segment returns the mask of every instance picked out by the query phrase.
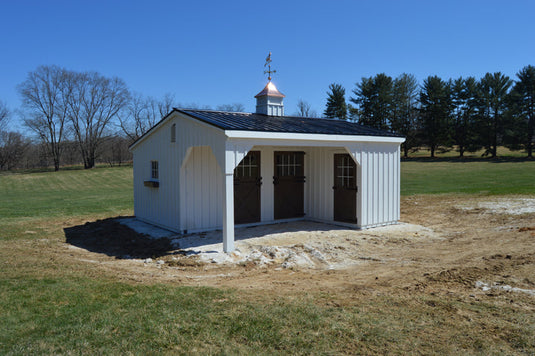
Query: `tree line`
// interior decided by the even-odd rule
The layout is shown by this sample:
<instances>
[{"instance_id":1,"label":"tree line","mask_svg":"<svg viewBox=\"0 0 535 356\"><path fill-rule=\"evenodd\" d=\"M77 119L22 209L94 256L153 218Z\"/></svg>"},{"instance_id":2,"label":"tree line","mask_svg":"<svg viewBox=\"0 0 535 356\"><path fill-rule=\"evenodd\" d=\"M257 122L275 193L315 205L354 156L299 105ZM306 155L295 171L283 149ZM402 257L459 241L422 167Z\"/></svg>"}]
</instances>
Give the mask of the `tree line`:
<instances>
[{"instance_id":1,"label":"tree line","mask_svg":"<svg viewBox=\"0 0 535 356\"><path fill-rule=\"evenodd\" d=\"M53 166L56 172L64 164L83 164L85 168L93 168L97 162L119 164L132 159L127 147L140 137L175 107L184 107L210 109L210 107L193 104L181 105L175 102L173 95L167 94L158 99L130 91L122 79L115 77L107 77L95 72L77 72L57 66L41 66L28 74L27 78L16 87L22 101L20 109L16 112L20 117L24 125L33 135L32 139L18 132L10 130L9 119L13 115L0 100L0 170L19 168L32 168ZM219 105L216 110L233 111L244 111L244 106L239 103Z\"/></svg>"},{"instance_id":2,"label":"tree line","mask_svg":"<svg viewBox=\"0 0 535 356\"><path fill-rule=\"evenodd\" d=\"M484 149L484 155L496 157L497 147L502 145L512 150L524 150L529 158L533 157L535 129L535 67L528 65L518 72L514 81L500 72L485 74L480 80L472 77L444 80L436 76L428 76L420 86L413 74L402 74L395 79L383 73L357 81L347 104L345 90L341 84L330 84L324 117L355 121L361 124L398 133L407 138L402 148L404 157L422 148L429 149L433 158L437 152L457 149L461 158L466 153ZM132 92L120 78L104 76L96 72L77 72L57 66L41 66L28 74L26 79L16 87L21 99L21 108L16 111L26 128L34 134L32 138L10 129L9 121L12 114L0 100L0 170L19 168L54 167L55 171L65 164L83 164L85 168L93 168L97 162L120 164L132 159L127 147L146 132L174 107L211 108L194 104L179 105L169 93L158 99ZM299 99L295 116L317 116L306 101ZM215 110L230 111L245 111L242 103L219 105Z\"/></svg>"},{"instance_id":3,"label":"tree line","mask_svg":"<svg viewBox=\"0 0 535 356\"><path fill-rule=\"evenodd\" d=\"M529 65L519 70L514 81L500 72L488 73L479 79L472 77L443 80L437 76L428 76L420 86L414 75L406 74L393 78L383 73L364 78L357 82L347 104L345 90L340 84L330 84L324 115L329 118L354 121L364 125L401 134L407 138L402 147L404 157L423 147L429 149L431 157L435 157L436 151L447 151L455 147L461 158L467 152L475 152L484 148L484 156L497 157L497 146L504 146L512 150L524 150L531 159L535 145L535 67Z\"/></svg>"}]
</instances>

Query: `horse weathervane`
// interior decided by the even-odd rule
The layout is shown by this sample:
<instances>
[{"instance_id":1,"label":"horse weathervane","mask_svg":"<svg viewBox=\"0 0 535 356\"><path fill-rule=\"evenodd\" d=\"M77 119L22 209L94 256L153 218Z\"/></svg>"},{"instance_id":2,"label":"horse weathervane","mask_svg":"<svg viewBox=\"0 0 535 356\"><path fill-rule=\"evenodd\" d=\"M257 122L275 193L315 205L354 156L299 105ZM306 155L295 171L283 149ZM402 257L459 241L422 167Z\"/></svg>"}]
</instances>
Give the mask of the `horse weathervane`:
<instances>
[{"instance_id":1,"label":"horse weathervane","mask_svg":"<svg viewBox=\"0 0 535 356\"><path fill-rule=\"evenodd\" d=\"M276 73L276 70L271 70L271 61L272 63L271 56L271 52L269 52L269 54L266 59L266 61L264 65L264 67L268 66L268 70L266 70L265 69L264 74L268 74L268 80L271 81L271 75L272 73Z\"/></svg>"}]
</instances>

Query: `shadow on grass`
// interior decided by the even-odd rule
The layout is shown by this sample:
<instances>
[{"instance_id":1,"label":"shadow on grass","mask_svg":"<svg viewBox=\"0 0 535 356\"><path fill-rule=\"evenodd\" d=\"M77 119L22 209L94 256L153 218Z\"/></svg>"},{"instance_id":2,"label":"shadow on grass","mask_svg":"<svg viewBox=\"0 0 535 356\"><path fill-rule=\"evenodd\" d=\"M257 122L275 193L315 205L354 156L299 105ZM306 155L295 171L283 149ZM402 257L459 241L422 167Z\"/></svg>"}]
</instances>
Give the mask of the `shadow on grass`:
<instances>
[{"instance_id":1,"label":"shadow on grass","mask_svg":"<svg viewBox=\"0 0 535 356\"><path fill-rule=\"evenodd\" d=\"M120 259L127 258L138 258L140 259L160 257L166 255L171 254L174 249L171 244L169 239L165 238L154 239L142 234L137 233L128 227L119 223L115 220L125 217L115 217L87 223L83 225L69 227L64 229L67 243L87 250L92 252L101 253Z\"/></svg>"},{"instance_id":2,"label":"shadow on grass","mask_svg":"<svg viewBox=\"0 0 535 356\"><path fill-rule=\"evenodd\" d=\"M500 156L495 158L485 157L437 157L433 158L427 157L410 157L406 158L402 157L401 160L403 162L416 162L431 163L442 162L465 163L478 162L501 163L511 163L515 162L519 163L524 162L535 162L535 158L506 156L500 157Z\"/></svg>"}]
</instances>

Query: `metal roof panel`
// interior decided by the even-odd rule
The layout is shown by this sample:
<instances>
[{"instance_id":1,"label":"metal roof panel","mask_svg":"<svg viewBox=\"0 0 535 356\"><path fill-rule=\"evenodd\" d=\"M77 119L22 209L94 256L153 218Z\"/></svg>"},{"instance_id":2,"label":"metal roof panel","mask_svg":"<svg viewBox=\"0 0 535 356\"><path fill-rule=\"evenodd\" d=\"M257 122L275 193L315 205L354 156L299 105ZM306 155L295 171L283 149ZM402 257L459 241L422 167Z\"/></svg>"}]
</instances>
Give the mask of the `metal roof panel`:
<instances>
[{"instance_id":1,"label":"metal roof panel","mask_svg":"<svg viewBox=\"0 0 535 356\"><path fill-rule=\"evenodd\" d=\"M293 133L316 134L357 135L373 136L396 137L404 137L401 135L383 130L377 129L352 122L333 119L314 118L287 116L270 116L262 114L230 112L186 109L174 109L180 112L217 127L226 130L258 131L263 132L284 132Z\"/></svg>"}]
</instances>

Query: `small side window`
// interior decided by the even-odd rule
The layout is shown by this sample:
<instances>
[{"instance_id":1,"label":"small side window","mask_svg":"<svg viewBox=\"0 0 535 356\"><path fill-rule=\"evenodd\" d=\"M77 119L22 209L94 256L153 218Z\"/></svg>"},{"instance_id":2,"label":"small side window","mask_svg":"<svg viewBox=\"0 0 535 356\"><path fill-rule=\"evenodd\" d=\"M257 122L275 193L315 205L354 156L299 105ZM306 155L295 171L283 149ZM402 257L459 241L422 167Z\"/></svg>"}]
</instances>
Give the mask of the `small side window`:
<instances>
[{"instance_id":1,"label":"small side window","mask_svg":"<svg viewBox=\"0 0 535 356\"><path fill-rule=\"evenodd\" d=\"M171 127L171 143L175 143L176 141L176 124L173 124Z\"/></svg>"},{"instance_id":2,"label":"small side window","mask_svg":"<svg viewBox=\"0 0 535 356\"><path fill-rule=\"evenodd\" d=\"M158 161L151 161L151 178L154 179L159 179L159 170Z\"/></svg>"}]
</instances>

